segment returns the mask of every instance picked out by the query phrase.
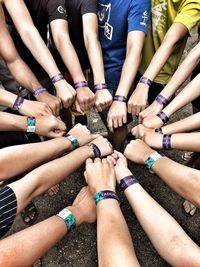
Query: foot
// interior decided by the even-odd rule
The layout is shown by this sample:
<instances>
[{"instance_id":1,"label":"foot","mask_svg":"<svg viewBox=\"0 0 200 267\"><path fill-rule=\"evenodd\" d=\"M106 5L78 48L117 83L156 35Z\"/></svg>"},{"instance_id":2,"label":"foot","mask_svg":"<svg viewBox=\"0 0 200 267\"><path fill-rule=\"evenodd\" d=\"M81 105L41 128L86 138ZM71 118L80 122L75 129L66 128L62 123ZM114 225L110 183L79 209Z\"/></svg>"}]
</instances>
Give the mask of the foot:
<instances>
[{"instance_id":1,"label":"foot","mask_svg":"<svg viewBox=\"0 0 200 267\"><path fill-rule=\"evenodd\" d=\"M196 210L197 209L195 205L194 205L190 202L186 200L185 200L183 204L183 207L186 213L190 214L192 216L195 214Z\"/></svg>"},{"instance_id":2,"label":"foot","mask_svg":"<svg viewBox=\"0 0 200 267\"><path fill-rule=\"evenodd\" d=\"M59 192L59 188L60 188L59 184L57 184L53 186L47 191L49 196L53 196L57 194Z\"/></svg>"},{"instance_id":3,"label":"foot","mask_svg":"<svg viewBox=\"0 0 200 267\"><path fill-rule=\"evenodd\" d=\"M88 186L87 187L83 187L79 193L76 197L72 205L73 206L68 207L68 208L74 215L78 223L78 224L83 223L92 223L96 221L96 216L97 218L96 211L96 207L94 201L94 200Z\"/></svg>"},{"instance_id":4,"label":"foot","mask_svg":"<svg viewBox=\"0 0 200 267\"><path fill-rule=\"evenodd\" d=\"M42 263L41 259L38 259L37 261L33 263L32 267L42 267Z\"/></svg>"},{"instance_id":5,"label":"foot","mask_svg":"<svg viewBox=\"0 0 200 267\"><path fill-rule=\"evenodd\" d=\"M29 225L33 225L37 219L38 217L38 212L36 207L32 201L21 213L21 216L24 223Z\"/></svg>"},{"instance_id":6,"label":"foot","mask_svg":"<svg viewBox=\"0 0 200 267\"><path fill-rule=\"evenodd\" d=\"M182 153L181 158L185 161L189 160L192 156L194 152L188 151L186 151Z\"/></svg>"}]
</instances>

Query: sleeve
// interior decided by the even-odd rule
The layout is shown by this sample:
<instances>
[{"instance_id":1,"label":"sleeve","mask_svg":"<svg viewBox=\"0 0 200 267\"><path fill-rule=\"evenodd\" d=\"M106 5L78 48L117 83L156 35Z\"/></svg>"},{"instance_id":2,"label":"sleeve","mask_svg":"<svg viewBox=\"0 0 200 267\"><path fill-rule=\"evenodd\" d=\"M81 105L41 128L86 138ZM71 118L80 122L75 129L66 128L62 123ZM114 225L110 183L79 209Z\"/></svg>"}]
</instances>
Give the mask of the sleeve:
<instances>
[{"instance_id":1,"label":"sleeve","mask_svg":"<svg viewBox=\"0 0 200 267\"><path fill-rule=\"evenodd\" d=\"M142 31L147 34L149 22L151 10L150 0L132 0L130 4L129 10L128 13L128 32L136 30L138 31Z\"/></svg>"},{"instance_id":2,"label":"sleeve","mask_svg":"<svg viewBox=\"0 0 200 267\"><path fill-rule=\"evenodd\" d=\"M198 0L189 1L191 0L185 0L181 6L180 6L176 17L174 21L174 22L178 22L183 24L188 30L191 36L194 32L195 27L200 20L200 1Z\"/></svg>"},{"instance_id":3,"label":"sleeve","mask_svg":"<svg viewBox=\"0 0 200 267\"><path fill-rule=\"evenodd\" d=\"M81 10L81 15L83 16L85 14L89 13L93 13L97 14L97 0L84 0L82 1Z\"/></svg>"},{"instance_id":4,"label":"sleeve","mask_svg":"<svg viewBox=\"0 0 200 267\"><path fill-rule=\"evenodd\" d=\"M45 1L47 2L46 7L47 12L48 16L49 23L54 20L58 19L62 19L67 20L67 15L65 5L65 1L63 0L48 0L50 1Z\"/></svg>"}]
</instances>

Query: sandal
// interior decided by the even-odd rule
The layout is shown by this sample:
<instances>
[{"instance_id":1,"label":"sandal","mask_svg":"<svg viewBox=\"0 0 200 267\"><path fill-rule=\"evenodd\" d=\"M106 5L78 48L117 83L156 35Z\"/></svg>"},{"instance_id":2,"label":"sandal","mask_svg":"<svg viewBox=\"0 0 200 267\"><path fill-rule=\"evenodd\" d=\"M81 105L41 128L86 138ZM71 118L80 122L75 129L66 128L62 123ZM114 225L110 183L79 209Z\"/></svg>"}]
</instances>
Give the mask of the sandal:
<instances>
[{"instance_id":1,"label":"sandal","mask_svg":"<svg viewBox=\"0 0 200 267\"><path fill-rule=\"evenodd\" d=\"M195 214L196 210L197 209L195 205L190 202L186 200L183 202L183 207L185 212L190 215L193 216Z\"/></svg>"},{"instance_id":2,"label":"sandal","mask_svg":"<svg viewBox=\"0 0 200 267\"><path fill-rule=\"evenodd\" d=\"M60 185L58 184L55 185L48 189L48 191L47 191L49 196L54 196L58 193L60 189Z\"/></svg>"},{"instance_id":3,"label":"sandal","mask_svg":"<svg viewBox=\"0 0 200 267\"><path fill-rule=\"evenodd\" d=\"M30 226L34 224L36 221L38 217L38 212L36 207L33 202L32 202L28 204L25 209L21 212L21 216L24 223Z\"/></svg>"}]
</instances>

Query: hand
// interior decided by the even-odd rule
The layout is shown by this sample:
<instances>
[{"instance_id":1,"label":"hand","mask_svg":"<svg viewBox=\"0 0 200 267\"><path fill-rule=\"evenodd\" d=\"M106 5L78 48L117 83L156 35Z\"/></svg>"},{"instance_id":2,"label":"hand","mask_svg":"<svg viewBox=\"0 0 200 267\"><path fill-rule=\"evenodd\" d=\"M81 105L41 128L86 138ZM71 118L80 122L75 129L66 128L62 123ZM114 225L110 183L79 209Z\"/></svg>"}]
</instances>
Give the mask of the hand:
<instances>
[{"instance_id":1,"label":"hand","mask_svg":"<svg viewBox=\"0 0 200 267\"><path fill-rule=\"evenodd\" d=\"M143 123L143 121L144 119L149 117L156 116L156 114L157 114L163 109L163 105L160 104L156 101L154 101L151 105L146 108L146 109L139 113L139 123Z\"/></svg>"},{"instance_id":2,"label":"hand","mask_svg":"<svg viewBox=\"0 0 200 267\"><path fill-rule=\"evenodd\" d=\"M143 124L145 127L154 129L162 127L164 124L162 120L157 116L152 116L154 117L148 117L144 119L143 120Z\"/></svg>"},{"instance_id":3,"label":"hand","mask_svg":"<svg viewBox=\"0 0 200 267\"><path fill-rule=\"evenodd\" d=\"M107 139L102 137L103 136L99 136L99 137L92 141L92 143L94 143L97 147L98 145L99 151L100 149L101 155L102 157L106 156L112 153L113 151L112 145L109 143Z\"/></svg>"},{"instance_id":4,"label":"hand","mask_svg":"<svg viewBox=\"0 0 200 267\"><path fill-rule=\"evenodd\" d=\"M111 133L112 131L113 133L113 128L115 128L122 127L124 122L124 125L127 121L127 111L126 104L125 102L115 101L114 101L111 106L108 113L107 120L108 127Z\"/></svg>"},{"instance_id":5,"label":"hand","mask_svg":"<svg viewBox=\"0 0 200 267\"><path fill-rule=\"evenodd\" d=\"M154 129L147 128L141 124L138 125L134 127L133 127L131 131L132 135L134 135L136 139L139 139L144 140L144 138L146 134L154 132Z\"/></svg>"},{"instance_id":6,"label":"hand","mask_svg":"<svg viewBox=\"0 0 200 267\"><path fill-rule=\"evenodd\" d=\"M128 113L130 113L133 115L134 115L138 116L140 112L144 110L147 105L148 99L148 91L149 87L147 84L139 83L138 84L136 88L129 99L128 104Z\"/></svg>"},{"instance_id":7,"label":"hand","mask_svg":"<svg viewBox=\"0 0 200 267\"><path fill-rule=\"evenodd\" d=\"M154 150L152 149L146 144L141 140L137 139L138 140L132 140L126 147L124 153L125 157L134 162L138 164L144 164L146 159L147 159L150 154L154 152Z\"/></svg>"},{"instance_id":8,"label":"hand","mask_svg":"<svg viewBox=\"0 0 200 267\"><path fill-rule=\"evenodd\" d=\"M78 88L77 89L77 93L75 103L75 107L77 112L83 113L89 110L94 106L95 100L95 96L93 92L87 87L80 87Z\"/></svg>"},{"instance_id":9,"label":"hand","mask_svg":"<svg viewBox=\"0 0 200 267\"><path fill-rule=\"evenodd\" d=\"M26 116L36 116L51 115L52 113L51 109L50 108L46 103L42 103L35 101L27 100L25 99L20 109L19 108L19 113Z\"/></svg>"},{"instance_id":10,"label":"hand","mask_svg":"<svg viewBox=\"0 0 200 267\"><path fill-rule=\"evenodd\" d=\"M75 216L77 225L79 225L82 223L92 223L96 221L97 214L96 213L96 206L94 202L93 197L90 191L88 186L82 188L76 197L72 205L72 206L67 207L73 214Z\"/></svg>"},{"instance_id":11,"label":"hand","mask_svg":"<svg viewBox=\"0 0 200 267\"><path fill-rule=\"evenodd\" d=\"M102 90L97 90L95 94L95 105L96 111L101 112L105 109L105 108L110 106L112 102L112 96L108 90L106 89L100 89Z\"/></svg>"},{"instance_id":12,"label":"hand","mask_svg":"<svg viewBox=\"0 0 200 267\"><path fill-rule=\"evenodd\" d=\"M67 133L77 138L77 139L79 143L81 147L82 146L89 143L93 140L99 137L101 135L97 134L92 134L89 129L85 126L79 123L80 124L77 124Z\"/></svg>"},{"instance_id":13,"label":"hand","mask_svg":"<svg viewBox=\"0 0 200 267\"><path fill-rule=\"evenodd\" d=\"M86 164L86 172L84 173L87 184L88 183L91 193L94 195L98 192L104 189L108 188L114 191L115 191L116 182L115 175L114 167L112 163L106 159L102 159L96 158L93 163L93 159L87 159Z\"/></svg>"},{"instance_id":14,"label":"hand","mask_svg":"<svg viewBox=\"0 0 200 267\"><path fill-rule=\"evenodd\" d=\"M45 136L52 138L60 137L64 135L66 131L66 127L64 123L63 122L52 115L50 116L46 116L36 117L36 133L40 135Z\"/></svg>"},{"instance_id":15,"label":"hand","mask_svg":"<svg viewBox=\"0 0 200 267\"><path fill-rule=\"evenodd\" d=\"M61 99L48 93L49 92L43 92L41 93L36 97L37 101L45 103L49 106L53 115L57 117L59 116L60 111L62 104Z\"/></svg>"},{"instance_id":16,"label":"hand","mask_svg":"<svg viewBox=\"0 0 200 267\"><path fill-rule=\"evenodd\" d=\"M61 100L63 105L63 107L67 108L71 106L73 103L75 98L76 92L74 88L68 83L64 80L57 81L54 85L56 89L57 95Z\"/></svg>"},{"instance_id":17,"label":"hand","mask_svg":"<svg viewBox=\"0 0 200 267\"><path fill-rule=\"evenodd\" d=\"M106 158L114 164L114 166L115 172L118 183L119 183L121 179L129 175L133 175L132 174L128 168L127 160L125 156L121 153L115 150L114 149L114 153Z\"/></svg>"}]
</instances>

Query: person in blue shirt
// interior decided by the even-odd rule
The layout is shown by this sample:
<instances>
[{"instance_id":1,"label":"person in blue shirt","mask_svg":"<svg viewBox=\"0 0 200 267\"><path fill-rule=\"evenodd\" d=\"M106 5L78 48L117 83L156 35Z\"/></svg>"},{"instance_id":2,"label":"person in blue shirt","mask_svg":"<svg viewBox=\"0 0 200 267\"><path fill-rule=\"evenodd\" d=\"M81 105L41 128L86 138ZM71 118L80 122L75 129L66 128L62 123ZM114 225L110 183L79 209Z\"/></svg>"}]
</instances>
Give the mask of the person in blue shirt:
<instances>
[{"instance_id":1,"label":"person in blue shirt","mask_svg":"<svg viewBox=\"0 0 200 267\"><path fill-rule=\"evenodd\" d=\"M150 13L150 0L98 0L98 15L99 23L100 41L102 48L104 63L106 81L108 88L114 97L111 107L102 116L105 123L107 118L107 124L109 131L109 135L112 139L115 148L119 150L124 142L127 135L127 108L126 101L130 91L132 89L135 77L140 64L142 51L146 34L148 29L148 25Z\"/></svg>"}]
</instances>

